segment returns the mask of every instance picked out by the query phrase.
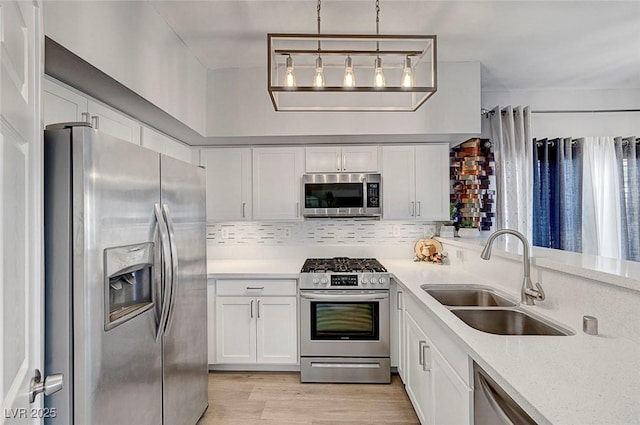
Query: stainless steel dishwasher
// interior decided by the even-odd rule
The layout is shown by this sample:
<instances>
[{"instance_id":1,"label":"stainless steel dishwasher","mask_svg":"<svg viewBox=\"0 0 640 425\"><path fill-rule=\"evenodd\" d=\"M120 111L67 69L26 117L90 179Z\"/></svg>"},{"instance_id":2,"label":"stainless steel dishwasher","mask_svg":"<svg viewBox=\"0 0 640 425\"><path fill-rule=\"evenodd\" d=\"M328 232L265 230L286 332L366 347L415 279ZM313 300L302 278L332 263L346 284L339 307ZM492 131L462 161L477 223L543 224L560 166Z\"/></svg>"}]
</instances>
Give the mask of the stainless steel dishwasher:
<instances>
[{"instance_id":1,"label":"stainless steel dishwasher","mask_svg":"<svg viewBox=\"0 0 640 425\"><path fill-rule=\"evenodd\" d=\"M504 424L513 425L520 425L537 424L513 399L511 399L508 395L487 373L474 363L473 367L474 371L474 425L500 425Z\"/></svg>"}]
</instances>

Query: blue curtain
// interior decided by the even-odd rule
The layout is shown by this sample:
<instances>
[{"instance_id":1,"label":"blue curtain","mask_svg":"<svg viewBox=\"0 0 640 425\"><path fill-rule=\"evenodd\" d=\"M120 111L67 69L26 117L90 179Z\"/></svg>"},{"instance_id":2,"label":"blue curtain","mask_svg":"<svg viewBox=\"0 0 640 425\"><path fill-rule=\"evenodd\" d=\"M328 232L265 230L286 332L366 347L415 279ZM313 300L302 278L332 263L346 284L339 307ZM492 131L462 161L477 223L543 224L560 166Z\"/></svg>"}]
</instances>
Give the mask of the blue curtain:
<instances>
[{"instance_id":1,"label":"blue curtain","mask_svg":"<svg viewBox=\"0 0 640 425\"><path fill-rule=\"evenodd\" d=\"M581 242L582 220L582 141L568 139L534 140L533 151L533 173L534 177L533 212L533 244L537 246L580 252L582 248Z\"/></svg>"},{"instance_id":2,"label":"blue curtain","mask_svg":"<svg viewBox=\"0 0 640 425\"><path fill-rule=\"evenodd\" d=\"M640 163L639 159L640 155L640 139L632 138L615 138L615 145L618 174L620 185L621 215L621 233L622 237L621 250L623 259L635 261L640 261Z\"/></svg>"}]
</instances>

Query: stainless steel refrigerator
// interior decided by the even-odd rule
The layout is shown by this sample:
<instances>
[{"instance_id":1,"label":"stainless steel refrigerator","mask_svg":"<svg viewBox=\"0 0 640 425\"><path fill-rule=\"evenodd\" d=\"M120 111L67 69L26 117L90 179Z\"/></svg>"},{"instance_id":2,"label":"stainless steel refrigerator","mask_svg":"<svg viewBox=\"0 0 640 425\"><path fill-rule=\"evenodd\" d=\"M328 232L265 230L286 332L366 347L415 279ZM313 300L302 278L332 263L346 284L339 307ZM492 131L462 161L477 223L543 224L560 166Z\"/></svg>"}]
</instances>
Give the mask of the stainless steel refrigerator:
<instances>
[{"instance_id":1,"label":"stainless steel refrigerator","mask_svg":"<svg viewBox=\"0 0 640 425\"><path fill-rule=\"evenodd\" d=\"M205 177L203 169L98 132L85 123L48 125L45 137L45 373L63 373L64 389L46 398L46 407L55 408L56 417L46 420L51 424L78 425L97 424L144 425L194 425L208 406L207 358Z\"/></svg>"}]
</instances>

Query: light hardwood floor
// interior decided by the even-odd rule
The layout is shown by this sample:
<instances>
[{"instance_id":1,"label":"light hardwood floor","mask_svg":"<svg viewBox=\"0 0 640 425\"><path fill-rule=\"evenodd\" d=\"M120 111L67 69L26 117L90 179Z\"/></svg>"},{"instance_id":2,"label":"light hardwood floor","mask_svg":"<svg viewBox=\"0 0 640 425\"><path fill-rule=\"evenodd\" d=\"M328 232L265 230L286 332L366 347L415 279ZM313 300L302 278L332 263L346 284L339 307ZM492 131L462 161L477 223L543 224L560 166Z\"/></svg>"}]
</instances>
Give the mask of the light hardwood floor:
<instances>
[{"instance_id":1,"label":"light hardwood floor","mask_svg":"<svg viewBox=\"0 0 640 425\"><path fill-rule=\"evenodd\" d=\"M380 425L399 425L420 424L398 376L394 374L391 385L379 384L301 384L299 373L230 372L209 373L209 408L197 425Z\"/></svg>"}]
</instances>

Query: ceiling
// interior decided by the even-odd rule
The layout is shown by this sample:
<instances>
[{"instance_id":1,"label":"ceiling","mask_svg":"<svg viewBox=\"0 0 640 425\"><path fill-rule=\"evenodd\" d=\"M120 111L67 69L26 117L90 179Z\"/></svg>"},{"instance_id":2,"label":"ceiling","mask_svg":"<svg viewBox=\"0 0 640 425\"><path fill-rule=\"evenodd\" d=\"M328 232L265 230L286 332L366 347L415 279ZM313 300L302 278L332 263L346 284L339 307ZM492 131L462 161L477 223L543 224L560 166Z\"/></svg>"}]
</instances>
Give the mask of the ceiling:
<instances>
[{"instance_id":1,"label":"ceiling","mask_svg":"<svg viewBox=\"0 0 640 425\"><path fill-rule=\"evenodd\" d=\"M482 90L571 88L575 89L640 88L640 1L476 1L380 0L380 33L417 34L437 34L439 61L477 61L482 64ZM312 33L316 31L316 0L293 0L169 1L163 0L150 2L207 69L255 67L266 67L266 32L293 32ZM323 0L321 9L322 33L375 33L375 0Z\"/></svg>"}]
</instances>

